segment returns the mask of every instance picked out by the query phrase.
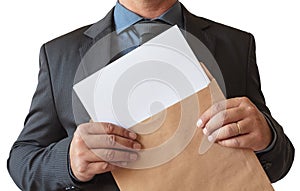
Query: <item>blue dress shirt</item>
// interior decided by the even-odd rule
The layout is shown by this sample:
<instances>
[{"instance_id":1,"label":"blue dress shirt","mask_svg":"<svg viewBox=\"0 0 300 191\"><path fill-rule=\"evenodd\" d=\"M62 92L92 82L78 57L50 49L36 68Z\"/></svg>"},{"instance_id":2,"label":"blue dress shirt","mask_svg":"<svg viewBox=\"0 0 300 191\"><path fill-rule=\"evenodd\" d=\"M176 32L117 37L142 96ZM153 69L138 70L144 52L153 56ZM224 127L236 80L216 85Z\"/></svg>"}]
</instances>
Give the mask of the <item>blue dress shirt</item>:
<instances>
[{"instance_id":1,"label":"blue dress shirt","mask_svg":"<svg viewBox=\"0 0 300 191\"><path fill-rule=\"evenodd\" d=\"M157 35L173 25L177 25L178 27L183 28L184 26L184 22L181 4L178 1L170 8L167 11L156 18L148 19L150 18L144 18L137 14L131 11L125 7L117 1L116 5L114 9L114 17L115 31L112 35L111 42L112 46L111 47L111 62L126 54L142 44L140 36L135 27L137 24L148 22L152 22L161 23L160 31L156 31L154 36Z\"/></svg>"},{"instance_id":2,"label":"blue dress shirt","mask_svg":"<svg viewBox=\"0 0 300 191\"><path fill-rule=\"evenodd\" d=\"M155 20L159 20L165 22L165 23L173 26L174 25L178 25L179 28L181 28L184 26L183 19L183 17L181 5L178 0L175 4L164 13L156 18L150 19L141 17L141 16L129 10L118 2L117 2L115 7L114 10L114 17L115 29L117 33L118 34L119 34L133 25L140 21L144 20L148 20L152 21Z\"/></svg>"}]
</instances>

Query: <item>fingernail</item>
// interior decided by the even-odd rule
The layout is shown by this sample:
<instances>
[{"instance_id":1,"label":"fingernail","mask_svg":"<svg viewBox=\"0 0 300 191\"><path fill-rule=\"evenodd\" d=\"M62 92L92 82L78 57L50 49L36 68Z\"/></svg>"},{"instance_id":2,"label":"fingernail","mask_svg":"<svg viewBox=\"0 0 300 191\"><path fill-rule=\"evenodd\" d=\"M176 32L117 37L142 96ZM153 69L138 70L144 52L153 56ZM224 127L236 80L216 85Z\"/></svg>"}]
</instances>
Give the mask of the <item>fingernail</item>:
<instances>
[{"instance_id":1,"label":"fingernail","mask_svg":"<svg viewBox=\"0 0 300 191\"><path fill-rule=\"evenodd\" d=\"M213 141L213 137L211 136L212 135L208 136L208 141L211 142Z\"/></svg>"},{"instance_id":2,"label":"fingernail","mask_svg":"<svg viewBox=\"0 0 300 191\"><path fill-rule=\"evenodd\" d=\"M141 148L141 144L137 143L134 143L133 145L133 149L140 150Z\"/></svg>"},{"instance_id":3,"label":"fingernail","mask_svg":"<svg viewBox=\"0 0 300 191\"><path fill-rule=\"evenodd\" d=\"M135 160L133 161L137 160L137 155L135 154L130 154L130 160Z\"/></svg>"},{"instance_id":4,"label":"fingernail","mask_svg":"<svg viewBox=\"0 0 300 191\"><path fill-rule=\"evenodd\" d=\"M207 129L205 128L204 127L203 132L206 136L208 133Z\"/></svg>"},{"instance_id":5,"label":"fingernail","mask_svg":"<svg viewBox=\"0 0 300 191\"><path fill-rule=\"evenodd\" d=\"M198 126L196 127L201 127L203 123L204 122L200 119L199 119L196 124Z\"/></svg>"},{"instance_id":6,"label":"fingernail","mask_svg":"<svg viewBox=\"0 0 300 191\"><path fill-rule=\"evenodd\" d=\"M137 137L138 136L134 133L133 132L129 132L129 137L132 139L136 139Z\"/></svg>"},{"instance_id":7,"label":"fingernail","mask_svg":"<svg viewBox=\"0 0 300 191\"><path fill-rule=\"evenodd\" d=\"M128 163L126 162L121 162L121 166L127 166Z\"/></svg>"}]
</instances>

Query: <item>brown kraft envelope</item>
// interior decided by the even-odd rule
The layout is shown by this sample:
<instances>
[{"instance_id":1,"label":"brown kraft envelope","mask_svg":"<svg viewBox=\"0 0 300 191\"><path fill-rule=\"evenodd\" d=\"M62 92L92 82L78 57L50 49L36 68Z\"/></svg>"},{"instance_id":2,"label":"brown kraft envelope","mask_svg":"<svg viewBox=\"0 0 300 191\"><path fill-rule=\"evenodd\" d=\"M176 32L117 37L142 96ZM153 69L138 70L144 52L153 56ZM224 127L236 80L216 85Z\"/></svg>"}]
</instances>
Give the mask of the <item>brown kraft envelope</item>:
<instances>
[{"instance_id":1,"label":"brown kraft envelope","mask_svg":"<svg viewBox=\"0 0 300 191\"><path fill-rule=\"evenodd\" d=\"M217 144L213 144L204 154L199 154L198 151L203 138L208 144L207 137L203 135L202 130L195 127L199 116L214 103L225 99L217 83L207 71L207 73L211 81L208 87L187 98L149 119L131 128L131 129L139 134L138 140L143 146L139 159L126 167L111 171L121 191L207 191L274 191L270 182L253 151L249 150L223 147ZM159 128L149 133L145 132L145 127L147 124L151 126L159 126ZM143 152L144 149L149 151Z\"/></svg>"}]
</instances>

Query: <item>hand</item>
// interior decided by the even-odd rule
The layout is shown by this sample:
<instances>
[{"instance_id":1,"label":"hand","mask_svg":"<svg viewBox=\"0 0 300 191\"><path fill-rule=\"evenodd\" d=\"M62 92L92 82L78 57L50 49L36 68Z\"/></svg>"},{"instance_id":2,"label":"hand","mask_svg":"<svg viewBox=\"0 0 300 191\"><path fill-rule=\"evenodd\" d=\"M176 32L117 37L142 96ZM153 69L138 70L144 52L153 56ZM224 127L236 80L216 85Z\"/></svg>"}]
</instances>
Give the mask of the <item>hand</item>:
<instances>
[{"instance_id":1,"label":"hand","mask_svg":"<svg viewBox=\"0 0 300 191\"><path fill-rule=\"evenodd\" d=\"M203 128L203 133L208 136L208 140L212 141L214 140L221 145L228 147L241 148L245 148L250 149L254 151L259 151L264 149L270 144L272 137L271 130L266 120L263 115L249 99L245 97L239 98L234 98L215 104L206 111L205 111L197 122L197 126Z\"/></svg>"},{"instance_id":2,"label":"hand","mask_svg":"<svg viewBox=\"0 0 300 191\"><path fill-rule=\"evenodd\" d=\"M126 166L128 162L137 160L137 151L141 149L141 144L136 141L137 135L123 128L112 124L106 123L86 123L79 126L75 132L71 143L69 152L70 156L70 165L73 173L77 179L83 182L89 181L97 174L105 173L114 169L118 166Z\"/></svg>"}]
</instances>

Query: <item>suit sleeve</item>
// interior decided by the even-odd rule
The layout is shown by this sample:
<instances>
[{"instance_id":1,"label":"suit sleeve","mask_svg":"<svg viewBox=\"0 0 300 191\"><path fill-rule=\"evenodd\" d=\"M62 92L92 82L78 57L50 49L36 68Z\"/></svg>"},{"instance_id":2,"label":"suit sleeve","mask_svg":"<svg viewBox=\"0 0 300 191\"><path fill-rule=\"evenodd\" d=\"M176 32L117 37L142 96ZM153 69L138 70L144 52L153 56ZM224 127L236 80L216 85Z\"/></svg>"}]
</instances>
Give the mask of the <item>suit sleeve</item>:
<instances>
[{"instance_id":1,"label":"suit sleeve","mask_svg":"<svg viewBox=\"0 0 300 191\"><path fill-rule=\"evenodd\" d=\"M285 176L291 168L294 158L294 148L292 144L288 138L285 134L281 126L272 116L268 108L267 108L263 94L261 90L260 79L258 70L256 62L255 47L255 42L254 37L250 34L249 47L248 61L247 74L247 95L255 104L258 108L264 115L270 127L273 131L274 137L273 135L274 140L268 149L263 152L256 153L258 158L269 178L271 182L275 182L279 180Z\"/></svg>"},{"instance_id":2,"label":"suit sleeve","mask_svg":"<svg viewBox=\"0 0 300 191\"><path fill-rule=\"evenodd\" d=\"M45 47L43 46L40 53L40 69L38 79L38 85L35 93L33 97L29 113L25 120L24 127L17 140L12 147L8 161L8 171L19 188L25 191L63 190L68 187L75 184L69 175L68 168L68 150L72 137L68 137L57 116L53 95L48 63L45 53Z\"/></svg>"}]
</instances>

